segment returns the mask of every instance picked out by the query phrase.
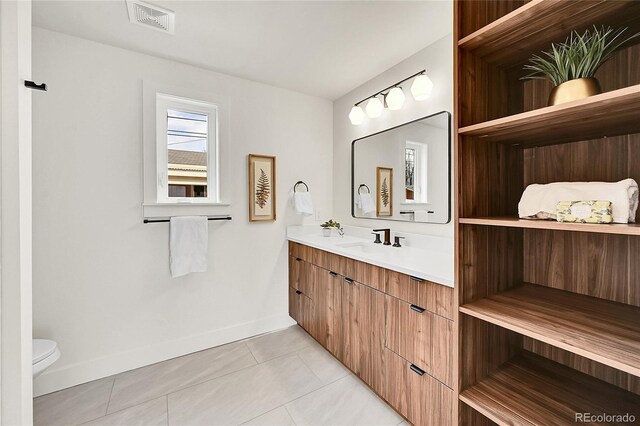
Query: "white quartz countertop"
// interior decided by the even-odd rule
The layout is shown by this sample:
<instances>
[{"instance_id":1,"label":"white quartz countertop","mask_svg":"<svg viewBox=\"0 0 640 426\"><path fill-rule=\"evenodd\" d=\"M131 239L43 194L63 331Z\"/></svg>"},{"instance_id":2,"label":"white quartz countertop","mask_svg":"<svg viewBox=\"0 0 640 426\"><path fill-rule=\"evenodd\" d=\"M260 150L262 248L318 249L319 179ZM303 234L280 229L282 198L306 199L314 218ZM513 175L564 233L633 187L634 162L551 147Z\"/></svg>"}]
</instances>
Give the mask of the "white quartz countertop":
<instances>
[{"instance_id":1,"label":"white quartz countertop","mask_svg":"<svg viewBox=\"0 0 640 426\"><path fill-rule=\"evenodd\" d=\"M330 237L323 237L321 227L301 226L289 226L287 232L288 240L367 263L450 287L454 287L454 260L453 243L451 239L436 237L428 237L402 233L406 240L402 240L403 246L399 248L374 244L372 235L368 238L362 238L363 232L352 231L358 227L347 227L344 237L340 237L335 230ZM367 235L372 230L366 229Z\"/></svg>"}]
</instances>

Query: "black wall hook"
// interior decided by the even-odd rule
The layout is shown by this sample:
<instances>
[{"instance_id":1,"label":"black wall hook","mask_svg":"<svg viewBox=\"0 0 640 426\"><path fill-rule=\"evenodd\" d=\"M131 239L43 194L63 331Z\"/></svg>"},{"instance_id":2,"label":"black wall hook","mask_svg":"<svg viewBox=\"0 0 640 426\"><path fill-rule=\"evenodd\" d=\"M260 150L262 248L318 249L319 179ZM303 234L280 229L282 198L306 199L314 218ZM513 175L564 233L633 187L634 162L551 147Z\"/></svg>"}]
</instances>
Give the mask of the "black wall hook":
<instances>
[{"instance_id":1,"label":"black wall hook","mask_svg":"<svg viewBox=\"0 0 640 426\"><path fill-rule=\"evenodd\" d=\"M45 83L39 84L37 84L33 81L26 80L24 84L26 86L25 87L37 90L43 91L47 91L47 86Z\"/></svg>"}]
</instances>

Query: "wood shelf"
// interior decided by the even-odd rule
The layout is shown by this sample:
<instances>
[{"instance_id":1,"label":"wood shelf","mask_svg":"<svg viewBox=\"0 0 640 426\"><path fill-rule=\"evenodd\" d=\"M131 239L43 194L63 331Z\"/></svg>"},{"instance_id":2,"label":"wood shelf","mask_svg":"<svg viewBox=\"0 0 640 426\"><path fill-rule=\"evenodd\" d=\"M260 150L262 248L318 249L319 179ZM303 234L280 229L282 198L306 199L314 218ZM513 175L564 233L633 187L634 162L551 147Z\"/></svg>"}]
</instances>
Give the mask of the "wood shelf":
<instances>
[{"instance_id":1,"label":"wood shelf","mask_svg":"<svg viewBox=\"0 0 640 426\"><path fill-rule=\"evenodd\" d=\"M640 105L640 84L604 93L579 100L526 112L460 128L458 133L463 136L472 136L493 142L505 142L515 146L527 147L565 143L627 134L640 133L640 121L637 116Z\"/></svg>"},{"instance_id":2,"label":"wood shelf","mask_svg":"<svg viewBox=\"0 0 640 426\"><path fill-rule=\"evenodd\" d=\"M640 308L628 305L531 284L526 284L519 288L491 296L460 307L460 312L513 331L640 377Z\"/></svg>"},{"instance_id":3,"label":"wood shelf","mask_svg":"<svg viewBox=\"0 0 640 426\"><path fill-rule=\"evenodd\" d=\"M477 217L475 218L460 218L458 222L462 224L477 225L507 227L529 229L558 230L557 231L581 232L607 234L640 236L640 224L636 223L622 224L596 224L566 223L553 221L541 220L520 219L515 217Z\"/></svg>"},{"instance_id":4,"label":"wood shelf","mask_svg":"<svg viewBox=\"0 0 640 426\"><path fill-rule=\"evenodd\" d=\"M459 40L458 46L477 55L490 63L496 63L505 68L516 66L525 62L533 54L546 49L554 42L564 41L572 30L581 31L595 24L601 25L630 26L629 33L640 27L640 4L636 1L613 1L599 0L589 1L531 0L531 1L499 19Z\"/></svg>"},{"instance_id":5,"label":"wood shelf","mask_svg":"<svg viewBox=\"0 0 640 426\"><path fill-rule=\"evenodd\" d=\"M634 394L529 352L524 351L514 359L504 364L494 373L460 394L460 400L500 425L576 425L576 413L609 414L623 414L628 413L635 416L634 425L640 418L640 396ZM613 422L601 422L597 424L624 424Z\"/></svg>"}]
</instances>

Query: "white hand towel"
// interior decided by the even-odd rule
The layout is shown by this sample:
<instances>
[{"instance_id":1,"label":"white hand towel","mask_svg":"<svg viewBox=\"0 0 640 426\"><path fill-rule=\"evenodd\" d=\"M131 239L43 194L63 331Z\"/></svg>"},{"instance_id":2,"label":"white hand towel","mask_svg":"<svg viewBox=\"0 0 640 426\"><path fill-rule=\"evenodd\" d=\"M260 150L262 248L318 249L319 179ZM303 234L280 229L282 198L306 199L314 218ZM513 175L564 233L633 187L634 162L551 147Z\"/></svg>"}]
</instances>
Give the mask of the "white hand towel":
<instances>
[{"instance_id":1,"label":"white hand towel","mask_svg":"<svg viewBox=\"0 0 640 426\"><path fill-rule=\"evenodd\" d=\"M179 277L194 272L207 272L208 234L208 220L206 216L184 216L170 218L170 264L171 274L173 278Z\"/></svg>"},{"instance_id":2,"label":"white hand towel","mask_svg":"<svg viewBox=\"0 0 640 426\"><path fill-rule=\"evenodd\" d=\"M638 184L632 179L626 179L621 181L612 183L604 182L560 182L543 185L537 184L529 185L525 190L518 206L519 218L527 218L546 217L556 219L556 204L561 201L572 201L603 200L612 202L613 222L620 223L635 222L635 218L638 207Z\"/></svg>"},{"instance_id":3,"label":"white hand towel","mask_svg":"<svg viewBox=\"0 0 640 426\"><path fill-rule=\"evenodd\" d=\"M363 214L373 213L376 209L376 208L370 193L362 193L358 195L358 206L361 210Z\"/></svg>"},{"instance_id":4,"label":"white hand towel","mask_svg":"<svg viewBox=\"0 0 640 426\"><path fill-rule=\"evenodd\" d=\"M297 214L302 215L312 215L314 212L313 204L311 194L308 192L294 192L294 207Z\"/></svg>"}]
</instances>

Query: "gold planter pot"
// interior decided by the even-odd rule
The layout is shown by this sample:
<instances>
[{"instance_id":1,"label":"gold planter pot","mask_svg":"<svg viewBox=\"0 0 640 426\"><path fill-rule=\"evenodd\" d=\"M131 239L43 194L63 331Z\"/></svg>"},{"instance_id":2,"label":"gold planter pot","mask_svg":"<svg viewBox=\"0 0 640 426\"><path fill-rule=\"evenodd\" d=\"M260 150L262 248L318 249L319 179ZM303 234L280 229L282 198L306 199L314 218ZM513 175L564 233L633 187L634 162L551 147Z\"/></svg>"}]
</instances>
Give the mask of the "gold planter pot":
<instances>
[{"instance_id":1,"label":"gold planter pot","mask_svg":"<svg viewBox=\"0 0 640 426\"><path fill-rule=\"evenodd\" d=\"M597 79L593 78L580 78L565 82L553 88L550 94L548 105L550 106L585 98L591 96L598 94L602 92L601 88Z\"/></svg>"}]
</instances>

